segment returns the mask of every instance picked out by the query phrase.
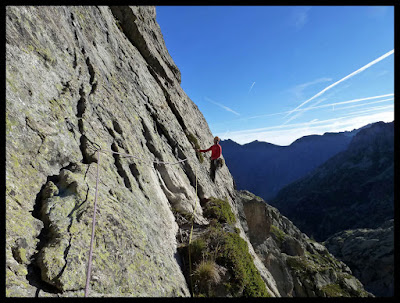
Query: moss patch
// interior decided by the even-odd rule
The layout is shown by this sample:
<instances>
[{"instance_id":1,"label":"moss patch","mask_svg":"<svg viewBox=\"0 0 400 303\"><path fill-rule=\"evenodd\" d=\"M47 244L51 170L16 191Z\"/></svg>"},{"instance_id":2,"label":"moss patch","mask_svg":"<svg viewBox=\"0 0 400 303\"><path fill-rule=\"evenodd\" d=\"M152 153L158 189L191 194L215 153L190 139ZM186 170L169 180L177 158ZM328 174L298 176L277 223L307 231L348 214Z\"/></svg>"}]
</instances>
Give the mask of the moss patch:
<instances>
[{"instance_id":1,"label":"moss patch","mask_svg":"<svg viewBox=\"0 0 400 303\"><path fill-rule=\"evenodd\" d=\"M223 200L212 197L209 199L211 200L206 203L204 210L204 215L209 218L213 218L218 220L219 222L224 223L235 224L236 220L235 216L232 211L228 201L225 199Z\"/></svg>"},{"instance_id":2,"label":"moss patch","mask_svg":"<svg viewBox=\"0 0 400 303\"><path fill-rule=\"evenodd\" d=\"M229 269L233 277L231 284L232 286L231 291L233 295L242 292L242 295L246 297L264 297L268 295L265 285L260 275L253 262L252 256L250 255L247 244L237 233L229 233L223 232L223 241L221 251L218 255L217 262Z\"/></svg>"}]
</instances>

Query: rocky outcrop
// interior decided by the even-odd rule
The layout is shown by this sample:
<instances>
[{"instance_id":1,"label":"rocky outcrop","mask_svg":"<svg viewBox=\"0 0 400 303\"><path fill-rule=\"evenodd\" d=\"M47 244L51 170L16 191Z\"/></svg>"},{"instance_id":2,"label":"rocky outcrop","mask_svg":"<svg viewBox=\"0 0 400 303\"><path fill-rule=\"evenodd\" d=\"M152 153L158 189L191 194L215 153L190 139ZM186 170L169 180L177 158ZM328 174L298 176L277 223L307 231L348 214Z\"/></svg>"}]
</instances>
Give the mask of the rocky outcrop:
<instances>
[{"instance_id":1,"label":"rocky outcrop","mask_svg":"<svg viewBox=\"0 0 400 303\"><path fill-rule=\"evenodd\" d=\"M97 212L89 296L116 297L170 297L209 294L212 289L217 296L282 296L281 272L272 273L254 249L239 220L239 216L257 216L258 208L242 210L227 165L218 170L215 182L210 179L209 162L196 154L194 147L211 145L213 137L202 114L180 87L180 72L169 55L155 17L155 7L57 6L38 7L28 6L6 6L6 297L78 297L84 295L96 185L98 189ZM297 237L287 238L283 237L282 246L287 255L300 262L304 249ZM246 228L261 231L259 236L252 232L251 239L261 246L268 235L268 221L261 216ZM203 251L208 259L189 264L186 257L195 252L195 243L208 245ZM294 295L324 294L303 291L299 289ZM198 242L189 243L191 235ZM272 219L271 224L284 228ZM201 278L208 268L209 275ZM364 295L355 291L350 295ZM283 218L282 226L289 223Z\"/></svg>"},{"instance_id":2,"label":"rocky outcrop","mask_svg":"<svg viewBox=\"0 0 400 303\"><path fill-rule=\"evenodd\" d=\"M344 262L350 267L353 273L363 284L368 291L379 297L386 297L394 295L394 220L389 220L377 229L366 229L346 230L338 233L328 238L324 244L335 257Z\"/></svg>"},{"instance_id":3,"label":"rocky outcrop","mask_svg":"<svg viewBox=\"0 0 400 303\"><path fill-rule=\"evenodd\" d=\"M280 296L287 297L313 297L364 296L369 297L373 295L365 291L360 281L355 278L347 265L340 261L336 260L322 244L310 239L303 233L288 219L280 214L277 209L269 205L261 198L247 191L238 191L240 217L243 228L248 235L257 254L276 281ZM264 233L260 234L260 225L266 226Z\"/></svg>"}]
</instances>

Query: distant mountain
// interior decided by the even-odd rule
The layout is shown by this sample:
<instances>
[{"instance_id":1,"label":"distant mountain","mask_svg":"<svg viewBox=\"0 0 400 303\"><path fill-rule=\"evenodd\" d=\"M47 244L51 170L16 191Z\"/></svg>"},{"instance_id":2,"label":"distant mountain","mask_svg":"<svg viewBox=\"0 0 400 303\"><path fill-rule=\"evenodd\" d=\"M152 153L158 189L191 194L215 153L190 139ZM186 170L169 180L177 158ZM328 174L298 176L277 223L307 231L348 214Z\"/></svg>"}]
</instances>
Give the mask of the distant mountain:
<instances>
[{"instance_id":1,"label":"distant mountain","mask_svg":"<svg viewBox=\"0 0 400 303\"><path fill-rule=\"evenodd\" d=\"M233 175L237 188L248 190L267 200L274 198L278 191L286 185L304 176L333 156L346 149L353 137L360 129L349 132L331 133L326 133L323 135L312 135L303 137L295 141L290 146L280 146L265 142L255 141L247 144L241 145L231 140L225 140L220 143L223 149L223 155L231 173Z\"/></svg>"},{"instance_id":2,"label":"distant mountain","mask_svg":"<svg viewBox=\"0 0 400 303\"><path fill-rule=\"evenodd\" d=\"M347 149L337 154L304 178L292 183L281 190L275 198L268 202L277 208L303 231L320 242L335 233L346 229L367 228L376 228L385 221L394 218L394 123L377 122L368 127L360 130L351 141Z\"/></svg>"}]
</instances>

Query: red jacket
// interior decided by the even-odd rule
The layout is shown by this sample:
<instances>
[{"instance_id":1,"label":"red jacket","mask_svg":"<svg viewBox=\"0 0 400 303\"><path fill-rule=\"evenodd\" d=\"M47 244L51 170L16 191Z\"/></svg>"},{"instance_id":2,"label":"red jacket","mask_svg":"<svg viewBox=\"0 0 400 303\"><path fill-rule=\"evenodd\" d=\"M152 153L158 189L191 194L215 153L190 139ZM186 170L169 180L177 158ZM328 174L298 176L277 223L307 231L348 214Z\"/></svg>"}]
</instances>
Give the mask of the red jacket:
<instances>
[{"instance_id":1,"label":"red jacket","mask_svg":"<svg viewBox=\"0 0 400 303\"><path fill-rule=\"evenodd\" d=\"M211 147L205 150L198 150L201 152L206 152L211 150L212 151L211 156L211 160L212 160L216 159L220 157L222 152L222 148L218 143L211 146Z\"/></svg>"}]
</instances>

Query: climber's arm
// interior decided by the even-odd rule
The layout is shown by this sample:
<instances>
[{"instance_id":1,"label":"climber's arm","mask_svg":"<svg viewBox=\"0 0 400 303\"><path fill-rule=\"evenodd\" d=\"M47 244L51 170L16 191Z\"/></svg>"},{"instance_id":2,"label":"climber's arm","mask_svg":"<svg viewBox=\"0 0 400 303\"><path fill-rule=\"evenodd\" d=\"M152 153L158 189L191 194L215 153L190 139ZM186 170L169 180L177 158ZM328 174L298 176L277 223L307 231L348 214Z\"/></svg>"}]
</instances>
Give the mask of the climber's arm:
<instances>
[{"instance_id":1,"label":"climber's arm","mask_svg":"<svg viewBox=\"0 0 400 303\"><path fill-rule=\"evenodd\" d=\"M206 152L211 150L213 148L211 147L205 150L197 150L200 152Z\"/></svg>"}]
</instances>

